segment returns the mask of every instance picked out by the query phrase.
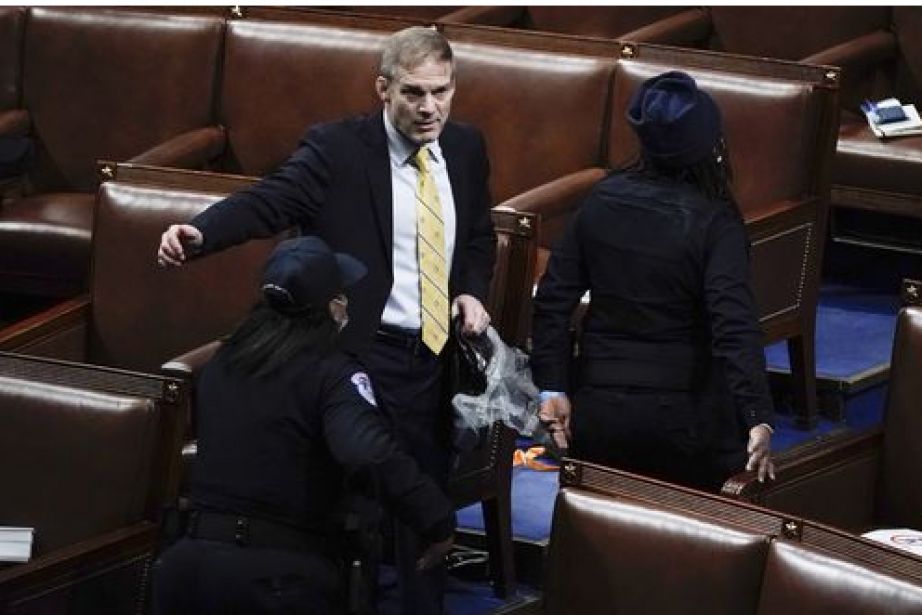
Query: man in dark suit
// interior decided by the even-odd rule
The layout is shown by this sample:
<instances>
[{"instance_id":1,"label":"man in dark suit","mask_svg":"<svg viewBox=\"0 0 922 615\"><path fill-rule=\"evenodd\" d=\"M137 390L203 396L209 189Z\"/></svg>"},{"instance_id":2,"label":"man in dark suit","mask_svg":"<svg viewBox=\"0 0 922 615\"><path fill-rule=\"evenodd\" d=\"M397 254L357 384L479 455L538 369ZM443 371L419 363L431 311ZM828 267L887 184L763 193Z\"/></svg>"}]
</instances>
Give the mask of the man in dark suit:
<instances>
[{"instance_id":1,"label":"man in dark suit","mask_svg":"<svg viewBox=\"0 0 922 615\"><path fill-rule=\"evenodd\" d=\"M349 323L342 335L343 348L356 354L369 370L380 399L392 417L399 440L424 471L444 487L448 476L450 422L443 386L441 353L450 309L458 312L464 333L481 333L490 322L483 306L495 257L495 238L489 213L488 162L482 136L474 128L448 121L455 83L453 54L448 42L434 29L415 27L398 32L386 42L375 84L384 111L312 127L294 154L272 175L206 210L187 224L171 225L163 235L157 257L161 266L179 266L189 257L211 253L253 238L272 236L291 226L322 237L334 250L354 255L368 267L368 276L350 292ZM419 574L412 569L419 555L415 537L403 527L397 530L397 558L403 613L441 613L444 568ZM434 224L438 245L421 232Z\"/></svg>"}]
</instances>

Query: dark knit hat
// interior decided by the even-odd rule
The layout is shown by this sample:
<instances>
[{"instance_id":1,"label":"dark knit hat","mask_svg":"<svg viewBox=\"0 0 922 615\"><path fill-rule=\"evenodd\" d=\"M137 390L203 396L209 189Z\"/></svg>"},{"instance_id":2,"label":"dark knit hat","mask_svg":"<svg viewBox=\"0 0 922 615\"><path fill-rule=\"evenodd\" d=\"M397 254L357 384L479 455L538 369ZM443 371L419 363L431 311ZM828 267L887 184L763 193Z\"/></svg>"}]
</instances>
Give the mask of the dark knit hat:
<instances>
[{"instance_id":1,"label":"dark knit hat","mask_svg":"<svg viewBox=\"0 0 922 615\"><path fill-rule=\"evenodd\" d=\"M644 155L659 164L672 167L686 166L703 160L713 151L721 136L721 114L715 102L706 92L699 90L693 78L685 73L677 71L669 71L645 81L634 94L629 104L626 116L638 137L643 148Z\"/></svg>"},{"instance_id":2,"label":"dark knit hat","mask_svg":"<svg viewBox=\"0 0 922 615\"><path fill-rule=\"evenodd\" d=\"M324 308L329 301L345 288L360 280L367 273L366 266L350 255L333 252L323 240L315 236L303 236L281 242L269 256L264 270L262 292L268 304L275 309L286 314L295 314L310 308Z\"/></svg>"}]
</instances>

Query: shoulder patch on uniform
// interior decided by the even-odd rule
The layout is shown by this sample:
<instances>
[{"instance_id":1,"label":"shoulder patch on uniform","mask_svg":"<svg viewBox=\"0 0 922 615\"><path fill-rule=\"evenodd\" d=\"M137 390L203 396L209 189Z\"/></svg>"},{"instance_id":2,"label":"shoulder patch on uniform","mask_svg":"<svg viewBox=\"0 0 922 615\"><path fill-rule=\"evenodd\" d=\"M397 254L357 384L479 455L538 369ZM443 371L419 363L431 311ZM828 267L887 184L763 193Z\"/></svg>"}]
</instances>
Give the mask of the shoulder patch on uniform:
<instances>
[{"instance_id":1,"label":"shoulder patch on uniform","mask_svg":"<svg viewBox=\"0 0 922 615\"><path fill-rule=\"evenodd\" d=\"M367 402L376 407L377 405L369 376L364 372L355 372L350 379L357 391Z\"/></svg>"}]
</instances>

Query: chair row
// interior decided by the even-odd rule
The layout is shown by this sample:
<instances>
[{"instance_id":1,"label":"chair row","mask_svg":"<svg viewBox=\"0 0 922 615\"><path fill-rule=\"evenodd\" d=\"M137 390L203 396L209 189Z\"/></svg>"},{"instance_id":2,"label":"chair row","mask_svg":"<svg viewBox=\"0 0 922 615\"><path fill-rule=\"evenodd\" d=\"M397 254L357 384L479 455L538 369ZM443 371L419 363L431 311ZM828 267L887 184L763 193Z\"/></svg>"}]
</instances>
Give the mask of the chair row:
<instances>
[{"instance_id":1,"label":"chair row","mask_svg":"<svg viewBox=\"0 0 922 615\"><path fill-rule=\"evenodd\" d=\"M484 130L492 164L491 188L496 202L542 215L542 244L545 252L591 185L611 168L624 165L637 157L638 145L623 115L632 90L645 78L676 67L692 74L717 100L723 113L736 176L736 192L754 240L753 276L767 341L788 340L798 378L798 405L808 423L815 414L813 336L819 268L825 234L831 161L838 118L838 72L830 67L802 65L684 49L444 23L443 29L456 51L459 83L452 116ZM380 46L386 35L414 21L279 9L249 10L246 18L225 20L213 15L141 13L126 10L34 8L25 17L21 109L1 115L26 116L40 154L21 187L28 194L33 176L40 177L46 161L79 159L88 168L95 156L123 160L147 146L149 152L132 160L163 164L164 152L186 164L255 177L269 172L293 150L306 125L377 108L372 85ZM90 249L92 195L80 195L81 207L55 193L6 199L0 218L0 290L74 290L82 284ZM192 116L180 127L187 132L160 147L139 139L133 147L114 148L94 140L110 132L126 138L136 133L134 125L158 126L156 105L171 110L160 97L205 104L213 112L207 121ZM151 62L186 65L186 53L218 69L187 91L179 75L158 72L155 97L143 86ZM68 47L67 75L50 60L41 79L31 67L42 38L53 35L54 44ZM181 35L210 40L207 52L192 52L172 39ZM37 84L76 92L72 97L45 97ZM90 83L81 69L102 57L121 58L93 69ZM100 108L117 121L102 125L92 120ZM67 149L78 142L80 151L54 157L55 148ZM73 138L76 127L86 124L99 129Z\"/></svg>"},{"instance_id":2,"label":"chair row","mask_svg":"<svg viewBox=\"0 0 922 615\"><path fill-rule=\"evenodd\" d=\"M424 7L351 7L351 11L420 17L443 23L468 23L519 29L702 48L722 52L838 66L843 69L842 119L834 168L832 235L836 241L894 249L922 251L922 185L919 181L922 158L922 137L903 138L882 142L872 134L858 106L863 99L875 100L895 96L906 102L922 103L922 56L920 52L922 9L916 6L771 6L647 7L633 6L573 7L533 6Z\"/></svg>"},{"instance_id":3,"label":"chair row","mask_svg":"<svg viewBox=\"0 0 922 615\"><path fill-rule=\"evenodd\" d=\"M543 600L508 612L559 614L631 613L772 614L870 613L915 614L922 610L922 558L803 519L606 468L566 461L561 472L561 488L556 503L550 540Z\"/></svg>"},{"instance_id":4,"label":"chair row","mask_svg":"<svg viewBox=\"0 0 922 615\"><path fill-rule=\"evenodd\" d=\"M176 379L0 352L0 482L3 486L0 510L3 525L34 528L31 558L26 564L0 564L0 614L68 613L73 615L143 612L146 577L159 539L157 520L164 505L175 498L179 477L179 450L189 398L186 382Z\"/></svg>"}]
</instances>

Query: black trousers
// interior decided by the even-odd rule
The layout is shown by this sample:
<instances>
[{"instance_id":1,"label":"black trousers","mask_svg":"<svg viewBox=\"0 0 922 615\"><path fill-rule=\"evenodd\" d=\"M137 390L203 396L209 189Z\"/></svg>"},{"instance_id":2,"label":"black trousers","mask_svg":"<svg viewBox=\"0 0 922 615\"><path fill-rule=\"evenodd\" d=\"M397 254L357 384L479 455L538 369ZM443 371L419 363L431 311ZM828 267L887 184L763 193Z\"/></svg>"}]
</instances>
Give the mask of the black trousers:
<instances>
[{"instance_id":1,"label":"black trousers","mask_svg":"<svg viewBox=\"0 0 922 615\"><path fill-rule=\"evenodd\" d=\"M152 615L178 615L187 614L208 615L292 614L337 615L344 613L345 595L340 567L324 555L300 551L236 546L232 543L190 538L181 539L164 552L154 565L152 572Z\"/></svg>"},{"instance_id":2,"label":"black trousers","mask_svg":"<svg viewBox=\"0 0 922 615\"><path fill-rule=\"evenodd\" d=\"M573 439L571 454L576 458L708 491L718 491L724 480L735 471L741 471L745 462L745 453L741 442L727 448L726 439L722 438L721 409L714 405L720 402L683 391L663 391L628 387L587 385L580 388L574 396L572 422Z\"/></svg>"},{"instance_id":3,"label":"black trousers","mask_svg":"<svg viewBox=\"0 0 922 615\"><path fill-rule=\"evenodd\" d=\"M450 444L451 417L444 392L442 361L421 344L408 340L400 341L399 337L378 336L367 353L361 357L373 380L379 404L390 416L398 441L404 451L413 457L422 471L444 489L447 483L451 451ZM406 615L434 615L442 613L446 578L445 566L438 566L426 572L416 572L416 563L424 548L415 532L403 524L397 523L394 531L396 564L402 613Z\"/></svg>"}]
</instances>

